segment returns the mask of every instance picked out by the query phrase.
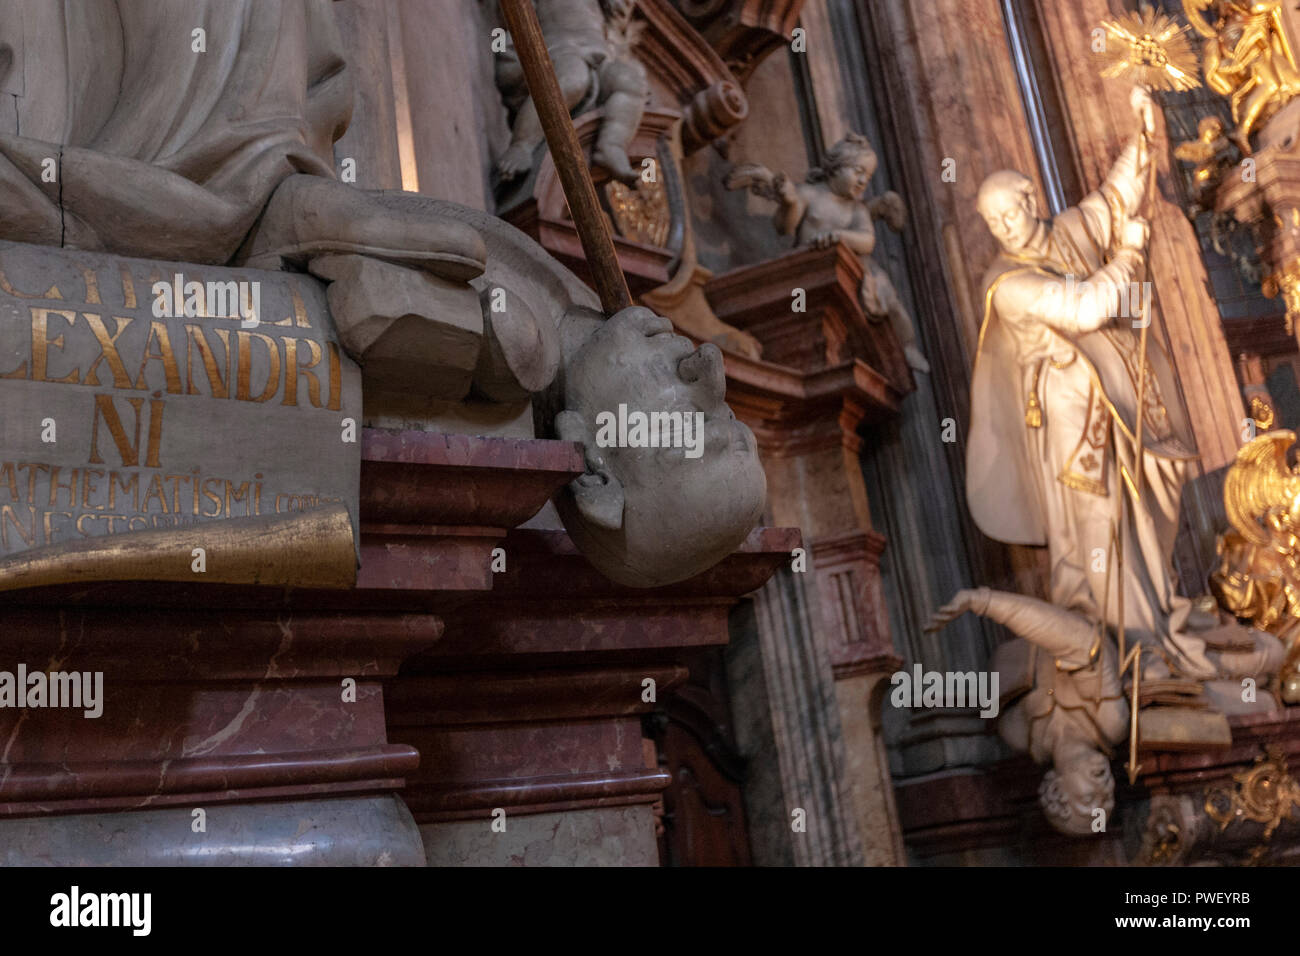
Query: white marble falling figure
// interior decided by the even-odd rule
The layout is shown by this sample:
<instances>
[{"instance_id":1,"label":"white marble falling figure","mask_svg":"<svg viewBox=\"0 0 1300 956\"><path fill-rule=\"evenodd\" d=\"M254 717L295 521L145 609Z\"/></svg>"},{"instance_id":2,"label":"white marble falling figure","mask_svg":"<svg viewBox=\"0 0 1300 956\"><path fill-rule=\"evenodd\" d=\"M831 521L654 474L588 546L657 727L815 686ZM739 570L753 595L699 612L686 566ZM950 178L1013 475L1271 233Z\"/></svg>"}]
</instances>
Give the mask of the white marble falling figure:
<instances>
[{"instance_id":1,"label":"white marble falling figure","mask_svg":"<svg viewBox=\"0 0 1300 956\"><path fill-rule=\"evenodd\" d=\"M1066 835L1084 835L1104 829L1115 804L1115 783L1109 761L1129 733L1130 708L1121 683L1114 643L1091 619L1027 596L980 588L960 591L933 618L926 630L936 631L968 611L1001 623L1018 636L998 647L991 666L1001 675L1002 709L997 731L1012 749L1029 753L1038 764L1052 763L1039 788L1040 803L1050 824Z\"/></svg>"},{"instance_id":2,"label":"white marble falling figure","mask_svg":"<svg viewBox=\"0 0 1300 956\"><path fill-rule=\"evenodd\" d=\"M1132 284L1145 278L1149 225L1141 215L1151 169L1154 104L1148 91L1136 86L1129 100L1141 126L1098 189L1050 220L1040 219L1033 182L1015 170L992 173L980 187L977 206L1001 250L984 277L985 314L973 371L966 467L967 503L976 526L989 537L1010 544L1046 547L1050 566L1050 603L986 589L963 591L935 614L936 627L969 610L1002 623L1025 640L1001 645L994 659L1006 698L1018 682L1024 685L1026 724L1006 710L999 728L1007 743L1055 766L1041 794L1048 818L1065 833L1090 833L1090 816L1113 806L1114 787L1106 755L1124 737L1120 666L1111 639L1135 654L1133 700L1146 680L1165 680L1164 689L1199 698L1194 706L1166 712L1184 745L1207 728L1205 704L1222 713L1241 712L1241 677L1267 681L1281 662L1281 646L1273 636L1248 629L1176 593L1172 559L1183 487L1196 454L1173 363L1157 339L1145 343L1142 322L1152 320L1148 305L1132 310ZM1052 656L1047 660L1012 661L1025 641ZM1130 725L1130 781L1137 773L1135 730Z\"/></svg>"},{"instance_id":3,"label":"white marble falling figure","mask_svg":"<svg viewBox=\"0 0 1300 956\"><path fill-rule=\"evenodd\" d=\"M780 204L773 220L780 235L795 234L797 245L827 248L840 241L860 257L864 274L859 293L863 310L872 321L888 321L903 348L907 364L916 372L929 373L931 367L917 345L915 326L887 273L872 258L877 242L874 220L881 217L894 232L901 232L908 218L900 195L891 191L868 200L866 191L878 165L878 157L866 137L850 132L827 153L825 165L810 170L805 184L796 184L783 173L774 173L760 164L740 164L729 173L724 183L728 189L748 188L752 193Z\"/></svg>"}]
</instances>

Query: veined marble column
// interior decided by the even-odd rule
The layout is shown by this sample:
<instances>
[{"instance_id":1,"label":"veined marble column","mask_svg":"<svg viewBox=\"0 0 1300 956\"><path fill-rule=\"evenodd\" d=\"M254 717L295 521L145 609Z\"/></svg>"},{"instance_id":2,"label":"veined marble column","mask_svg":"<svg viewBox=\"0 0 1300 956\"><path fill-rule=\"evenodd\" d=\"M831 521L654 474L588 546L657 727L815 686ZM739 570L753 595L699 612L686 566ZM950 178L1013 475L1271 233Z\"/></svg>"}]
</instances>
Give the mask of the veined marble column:
<instances>
[{"instance_id":1,"label":"veined marble column","mask_svg":"<svg viewBox=\"0 0 1300 956\"><path fill-rule=\"evenodd\" d=\"M790 844L795 863L899 865L903 860L880 728L878 686L898 666L884 602L879 560L885 539L874 531L861 464L862 426L893 416L912 382L893 336L868 323L857 298L863 270L857 257L838 245L827 250L803 249L713 278L705 288L719 318L756 335L765 345L763 362L727 355L728 398L737 415L754 429L767 475L771 521L801 527L807 552L759 596L756 613L773 745L779 758L787 829L794 810L806 811L807 838ZM753 713L736 716L742 749L756 746L763 720ZM790 312L790 289L797 284L806 290L808 313ZM754 670L733 689L737 699L758 685ZM771 820L773 812L751 812L751 817Z\"/></svg>"},{"instance_id":2,"label":"veined marble column","mask_svg":"<svg viewBox=\"0 0 1300 956\"><path fill-rule=\"evenodd\" d=\"M756 595L753 626L734 634L727 655L728 681L736 693L732 708L739 748L753 768L744 790L755 865L833 866L898 863L902 857L863 852L868 838L873 848L889 835L891 817L880 819L875 833L863 835L856 791L861 782L848 772L849 760L835 681L808 602L806 576L783 569ZM794 813L802 811L802 829L795 829Z\"/></svg>"}]
</instances>

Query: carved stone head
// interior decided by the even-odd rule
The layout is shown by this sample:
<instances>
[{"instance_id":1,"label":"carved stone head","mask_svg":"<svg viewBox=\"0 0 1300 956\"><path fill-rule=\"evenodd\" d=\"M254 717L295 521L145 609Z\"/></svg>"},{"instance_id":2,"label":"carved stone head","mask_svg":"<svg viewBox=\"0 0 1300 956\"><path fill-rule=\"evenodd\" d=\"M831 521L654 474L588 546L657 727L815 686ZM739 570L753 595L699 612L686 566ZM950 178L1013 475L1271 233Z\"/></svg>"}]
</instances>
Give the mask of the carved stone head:
<instances>
[{"instance_id":1,"label":"carved stone head","mask_svg":"<svg viewBox=\"0 0 1300 956\"><path fill-rule=\"evenodd\" d=\"M1064 834L1072 836L1088 835L1092 831L1097 809L1103 810L1108 819L1113 811L1115 783L1108 758L1096 750L1079 747L1067 759L1057 758L1055 767L1046 773L1039 787L1039 799L1045 815L1054 828Z\"/></svg>"},{"instance_id":2,"label":"carved stone head","mask_svg":"<svg viewBox=\"0 0 1300 956\"><path fill-rule=\"evenodd\" d=\"M561 409L553 424L559 438L584 444L587 470L555 501L566 528L588 560L611 579L630 586L649 587L677 582L709 568L739 546L762 515L767 489L753 434L724 403L725 381L721 351L710 343L697 348L687 339L674 333L670 320L635 306L618 313L598 326L564 365Z\"/></svg>"},{"instance_id":3,"label":"carved stone head","mask_svg":"<svg viewBox=\"0 0 1300 956\"><path fill-rule=\"evenodd\" d=\"M849 133L828 151L823 166L812 169L808 175L809 182L825 181L833 193L854 200L862 199L878 166L878 156L867 139L859 134Z\"/></svg>"},{"instance_id":4,"label":"carved stone head","mask_svg":"<svg viewBox=\"0 0 1300 956\"><path fill-rule=\"evenodd\" d=\"M1033 182L1023 174L1011 169L994 173L986 178L979 189L977 207L1004 252L1014 255L1020 253L1030 242L1040 225L1036 193Z\"/></svg>"}]
</instances>

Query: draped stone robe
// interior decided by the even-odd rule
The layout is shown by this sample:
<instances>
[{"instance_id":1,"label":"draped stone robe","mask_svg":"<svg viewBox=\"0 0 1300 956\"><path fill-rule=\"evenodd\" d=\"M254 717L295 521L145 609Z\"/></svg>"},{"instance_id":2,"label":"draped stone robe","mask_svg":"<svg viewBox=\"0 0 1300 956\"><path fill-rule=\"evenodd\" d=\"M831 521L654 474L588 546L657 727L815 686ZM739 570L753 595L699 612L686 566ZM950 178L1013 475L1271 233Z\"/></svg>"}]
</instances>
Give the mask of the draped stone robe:
<instances>
[{"instance_id":1,"label":"draped stone robe","mask_svg":"<svg viewBox=\"0 0 1300 956\"><path fill-rule=\"evenodd\" d=\"M276 186L295 171L333 177L332 144L350 121L353 94L328 0L0 0L0 186L4 191L0 238L184 261L225 263L234 255ZM196 51L195 30L201 30L205 52ZM52 158L57 177L42 176Z\"/></svg>"}]
</instances>

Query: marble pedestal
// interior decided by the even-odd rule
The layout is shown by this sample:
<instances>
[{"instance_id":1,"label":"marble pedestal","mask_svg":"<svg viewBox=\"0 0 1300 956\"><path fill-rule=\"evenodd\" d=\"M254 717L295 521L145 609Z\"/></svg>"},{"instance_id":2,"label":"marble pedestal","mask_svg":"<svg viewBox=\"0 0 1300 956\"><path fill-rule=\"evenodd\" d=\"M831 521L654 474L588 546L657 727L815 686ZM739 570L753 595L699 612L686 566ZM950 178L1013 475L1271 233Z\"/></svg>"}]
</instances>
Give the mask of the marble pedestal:
<instances>
[{"instance_id":1,"label":"marble pedestal","mask_svg":"<svg viewBox=\"0 0 1300 956\"><path fill-rule=\"evenodd\" d=\"M728 613L741 596L758 588L799 543L793 529L757 529L737 552L706 573L671 587L643 590L620 587L598 575L577 552L564 532L520 530L505 539L506 570L498 575L492 593L445 611L446 638L404 666L386 699L390 734L419 748L423 761L402 792L419 825L430 865L658 865L654 816L660 795L669 782L643 732L642 717L688 676L682 659L693 649L726 644Z\"/></svg>"},{"instance_id":2,"label":"marble pedestal","mask_svg":"<svg viewBox=\"0 0 1300 956\"><path fill-rule=\"evenodd\" d=\"M211 585L127 583L51 587L7 594L0 613L5 661L38 669L103 673L103 715L93 719L74 709L1 709L0 724L0 859L12 864L172 863L423 864L424 855L417 828L397 794L422 759L414 746L391 737L384 721L384 682L395 676L402 661L436 644L445 627L432 605L434 596L489 590L491 549L581 468L580 450L569 443L366 430L363 436L361 515L362 568L354 591L310 591Z\"/></svg>"},{"instance_id":3,"label":"marble pedestal","mask_svg":"<svg viewBox=\"0 0 1300 956\"><path fill-rule=\"evenodd\" d=\"M728 613L740 597L759 587L800 542L792 529L758 529L741 549L710 571L673 587L646 591L618 587L595 572L562 531L514 531L582 468L581 449L572 443L365 429L362 437L361 568L354 591L310 591L211 585L120 583L43 588L7 595L0 613L6 659L38 668L103 672L103 716L91 719L78 710L0 709L0 864L189 865L657 864L656 803L668 780L644 742L640 719L687 676L681 657L692 648L726 643ZM505 831L491 829L495 809L505 811ZM496 548L504 549L506 571L493 571Z\"/></svg>"}]
</instances>

